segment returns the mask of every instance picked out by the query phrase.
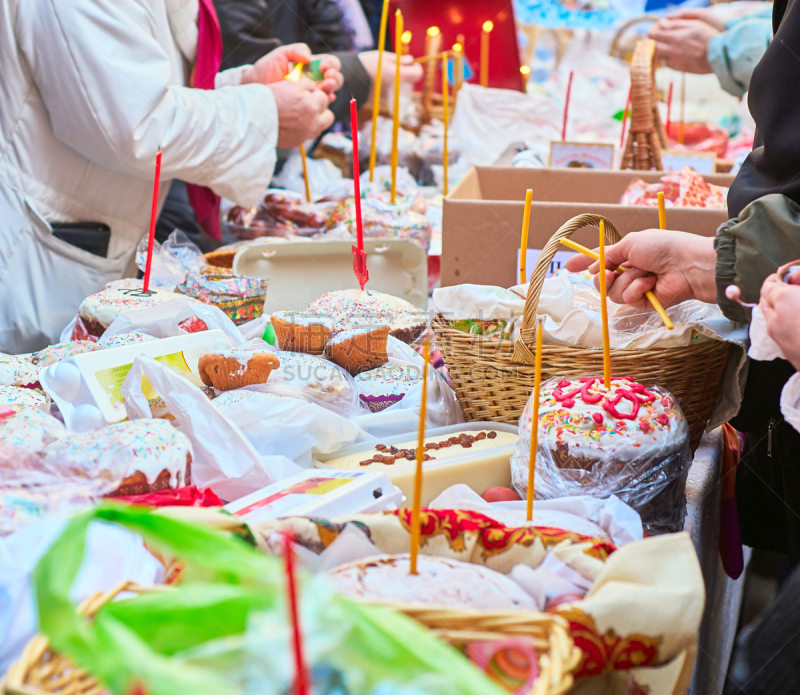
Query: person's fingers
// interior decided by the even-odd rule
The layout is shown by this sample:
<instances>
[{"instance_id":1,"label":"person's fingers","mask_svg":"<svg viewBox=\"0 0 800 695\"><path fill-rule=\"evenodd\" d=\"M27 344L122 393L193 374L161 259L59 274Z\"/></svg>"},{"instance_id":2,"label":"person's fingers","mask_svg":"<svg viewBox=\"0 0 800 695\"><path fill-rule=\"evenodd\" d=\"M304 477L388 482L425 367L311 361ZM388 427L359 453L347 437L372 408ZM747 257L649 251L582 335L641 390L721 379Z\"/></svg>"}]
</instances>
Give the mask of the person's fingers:
<instances>
[{"instance_id":1,"label":"person's fingers","mask_svg":"<svg viewBox=\"0 0 800 695\"><path fill-rule=\"evenodd\" d=\"M332 96L338 89L337 82L333 79L327 77L320 82L316 83L317 89L325 92Z\"/></svg>"},{"instance_id":2,"label":"person's fingers","mask_svg":"<svg viewBox=\"0 0 800 695\"><path fill-rule=\"evenodd\" d=\"M401 82L414 83L423 78L423 68L421 64L411 64L405 65L401 64ZM411 56L403 56L407 58Z\"/></svg>"},{"instance_id":3,"label":"person's fingers","mask_svg":"<svg viewBox=\"0 0 800 695\"><path fill-rule=\"evenodd\" d=\"M800 269L791 274L786 277L785 282L792 285L800 285Z\"/></svg>"},{"instance_id":4,"label":"person's fingers","mask_svg":"<svg viewBox=\"0 0 800 695\"><path fill-rule=\"evenodd\" d=\"M622 302L635 307L641 310L647 310L650 306L649 302L645 296L646 292L655 290L657 279L650 274L635 278L621 295Z\"/></svg>"},{"instance_id":5,"label":"person's fingers","mask_svg":"<svg viewBox=\"0 0 800 695\"><path fill-rule=\"evenodd\" d=\"M335 119L333 114L328 108L317 118L317 131L316 136L329 129L333 124Z\"/></svg>"},{"instance_id":6,"label":"person's fingers","mask_svg":"<svg viewBox=\"0 0 800 695\"><path fill-rule=\"evenodd\" d=\"M306 77L301 77L296 83L303 91L311 93L319 91L319 84L310 79Z\"/></svg>"},{"instance_id":7,"label":"person's fingers","mask_svg":"<svg viewBox=\"0 0 800 695\"><path fill-rule=\"evenodd\" d=\"M630 286L636 279L645 275L646 273L637 269L633 269L624 273L615 276L607 269L606 276L607 288L609 299L614 302L620 304L625 303L623 296ZM599 278L595 278L595 285L599 290Z\"/></svg>"},{"instance_id":8,"label":"person's fingers","mask_svg":"<svg viewBox=\"0 0 800 695\"><path fill-rule=\"evenodd\" d=\"M322 90L317 89L310 93L304 98L308 99L313 106L315 112L320 114L327 109L328 105L330 102L328 94Z\"/></svg>"},{"instance_id":9,"label":"person's fingers","mask_svg":"<svg viewBox=\"0 0 800 695\"><path fill-rule=\"evenodd\" d=\"M341 70L341 62L338 57L332 55L326 54L322 54L315 57L320 60L320 69L324 72L330 69Z\"/></svg>"},{"instance_id":10,"label":"person's fingers","mask_svg":"<svg viewBox=\"0 0 800 695\"><path fill-rule=\"evenodd\" d=\"M296 43L280 47L278 50L289 60L293 62L306 64L310 62L312 58L312 54L310 49L306 44L300 43Z\"/></svg>"},{"instance_id":11,"label":"person's fingers","mask_svg":"<svg viewBox=\"0 0 800 695\"><path fill-rule=\"evenodd\" d=\"M579 253L568 260L565 267L571 272L578 272L586 270L595 262L589 257Z\"/></svg>"},{"instance_id":12,"label":"person's fingers","mask_svg":"<svg viewBox=\"0 0 800 695\"><path fill-rule=\"evenodd\" d=\"M331 80L334 85L334 91L340 89L343 85L344 81L344 77L342 73L336 68L330 68L324 72L324 76L326 80Z\"/></svg>"}]
</instances>

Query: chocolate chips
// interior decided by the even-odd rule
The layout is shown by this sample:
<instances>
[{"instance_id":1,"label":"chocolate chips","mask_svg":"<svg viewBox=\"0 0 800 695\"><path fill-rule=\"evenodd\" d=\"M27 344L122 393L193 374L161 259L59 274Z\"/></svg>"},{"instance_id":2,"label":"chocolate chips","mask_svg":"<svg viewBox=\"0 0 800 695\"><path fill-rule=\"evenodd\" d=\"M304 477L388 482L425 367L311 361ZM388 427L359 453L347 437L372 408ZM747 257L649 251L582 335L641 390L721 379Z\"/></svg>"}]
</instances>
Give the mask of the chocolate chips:
<instances>
[{"instance_id":1,"label":"chocolate chips","mask_svg":"<svg viewBox=\"0 0 800 695\"><path fill-rule=\"evenodd\" d=\"M392 465L398 460L412 461L416 459L416 448L400 449L394 446L388 447L384 444L376 444L375 449L379 452L387 452L374 454L372 458L358 462L360 466L367 466L373 463L382 463L386 465ZM496 431L480 432L476 435L465 433L437 443L431 442L424 445L424 451L433 451L448 448L452 446L460 446L465 449L472 448L473 443L487 438L494 439L498 436ZM423 461L434 460L434 457L426 453L423 457Z\"/></svg>"}]
</instances>

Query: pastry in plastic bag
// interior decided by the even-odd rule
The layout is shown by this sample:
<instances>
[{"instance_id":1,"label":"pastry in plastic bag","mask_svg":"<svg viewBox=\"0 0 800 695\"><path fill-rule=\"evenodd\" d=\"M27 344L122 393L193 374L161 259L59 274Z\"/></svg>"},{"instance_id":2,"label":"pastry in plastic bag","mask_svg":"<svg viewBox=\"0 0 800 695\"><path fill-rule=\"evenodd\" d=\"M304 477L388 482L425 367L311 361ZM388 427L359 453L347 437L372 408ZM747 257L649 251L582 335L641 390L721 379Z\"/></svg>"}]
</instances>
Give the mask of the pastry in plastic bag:
<instances>
[{"instance_id":1,"label":"pastry in plastic bag","mask_svg":"<svg viewBox=\"0 0 800 695\"><path fill-rule=\"evenodd\" d=\"M117 317L127 312L139 310L174 300L177 296L173 293L157 289L150 289L145 291L140 287L124 287L117 286L107 288L84 299L78 310L78 317L88 335L98 339ZM73 338L80 337L74 333Z\"/></svg>"},{"instance_id":2,"label":"pastry in plastic bag","mask_svg":"<svg viewBox=\"0 0 800 695\"><path fill-rule=\"evenodd\" d=\"M355 329L339 332L329 341L326 350L329 359L348 371L353 376L365 371L377 368L383 365L388 361L387 348L387 341L389 333L388 325Z\"/></svg>"},{"instance_id":3,"label":"pastry in plastic bag","mask_svg":"<svg viewBox=\"0 0 800 695\"><path fill-rule=\"evenodd\" d=\"M43 369L64 359L80 354L98 349L97 343L86 340L72 340L51 345L31 355L29 361L39 369Z\"/></svg>"},{"instance_id":4,"label":"pastry in plastic bag","mask_svg":"<svg viewBox=\"0 0 800 695\"><path fill-rule=\"evenodd\" d=\"M38 384L39 378L39 367L34 365L26 359L12 355L6 354L0 354L0 385L20 387L32 387Z\"/></svg>"},{"instance_id":5,"label":"pastry in plastic bag","mask_svg":"<svg viewBox=\"0 0 800 695\"><path fill-rule=\"evenodd\" d=\"M35 407L34 406L0 406L0 441L7 445L23 448L33 452L41 452L49 444L61 438L66 432L63 424L56 418Z\"/></svg>"},{"instance_id":6,"label":"pastry in plastic bag","mask_svg":"<svg viewBox=\"0 0 800 695\"><path fill-rule=\"evenodd\" d=\"M198 362L198 369L200 377L204 384L211 386L220 391L226 391L252 385L265 383L273 370L280 366L280 361L272 352L266 351L232 350L226 350L202 356Z\"/></svg>"},{"instance_id":7,"label":"pastry in plastic bag","mask_svg":"<svg viewBox=\"0 0 800 695\"><path fill-rule=\"evenodd\" d=\"M0 384L0 406L9 405L22 405L41 408L46 407L49 401L48 397L38 389L25 388Z\"/></svg>"},{"instance_id":8,"label":"pastry in plastic bag","mask_svg":"<svg viewBox=\"0 0 800 695\"><path fill-rule=\"evenodd\" d=\"M666 390L655 387L648 388L627 378L613 378L609 389L604 388L601 376L568 379L551 378L541 388L535 484L536 497L546 499L587 494L601 499L613 494L640 513L644 525L651 533L682 530L685 513L685 480L691 460L688 425L674 396ZM527 496L527 484L533 395L520 416L520 439L512 458L512 482L522 497Z\"/></svg>"},{"instance_id":9,"label":"pastry in plastic bag","mask_svg":"<svg viewBox=\"0 0 800 695\"><path fill-rule=\"evenodd\" d=\"M409 366L385 365L385 366L358 374L354 378L360 400L373 412L380 412L402 400L408 391L422 381L421 370Z\"/></svg>"},{"instance_id":10,"label":"pastry in plastic bag","mask_svg":"<svg viewBox=\"0 0 800 695\"><path fill-rule=\"evenodd\" d=\"M271 315L271 323L275 332L277 345L281 350L306 353L317 355L322 354L333 333L333 324L331 319L310 314L286 311L279 311Z\"/></svg>"}]
</instances>

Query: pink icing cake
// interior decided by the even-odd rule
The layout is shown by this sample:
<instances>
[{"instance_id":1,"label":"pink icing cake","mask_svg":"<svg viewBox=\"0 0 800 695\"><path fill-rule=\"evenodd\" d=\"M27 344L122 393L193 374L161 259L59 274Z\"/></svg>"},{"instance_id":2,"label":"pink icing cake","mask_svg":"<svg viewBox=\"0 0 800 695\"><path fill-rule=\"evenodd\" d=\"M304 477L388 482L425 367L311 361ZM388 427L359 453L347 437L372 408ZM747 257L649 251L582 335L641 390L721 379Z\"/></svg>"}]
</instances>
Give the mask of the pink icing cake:
<instances>
[{"instance_id":1,"label":"pink icing cake","mask_svg":"<svg viewBox=\"0 0 800 695\"><path fill-rule=\"evenodd\" d=\"M418 369L393 365L386 365L379 368L357 374L354 378L359 397L369 408L373 412L380 412L400 401L410 389L421 382L421 375Z\"/></svg>"}]
</instances>

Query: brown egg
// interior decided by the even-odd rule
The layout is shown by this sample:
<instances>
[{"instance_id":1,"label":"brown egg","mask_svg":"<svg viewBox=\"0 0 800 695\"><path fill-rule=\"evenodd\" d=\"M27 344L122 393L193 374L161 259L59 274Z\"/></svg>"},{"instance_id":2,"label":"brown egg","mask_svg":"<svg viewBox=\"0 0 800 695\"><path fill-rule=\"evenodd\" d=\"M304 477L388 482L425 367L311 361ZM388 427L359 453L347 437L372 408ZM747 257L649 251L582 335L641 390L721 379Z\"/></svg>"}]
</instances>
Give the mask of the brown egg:
<instances>
[{"instance_id":1,"label":"brown egg","mask_svg":"<svg viewBox=\"0 0 800 695\"><path fill-rule=\"evenodd\" d=\"M481 497L488 502L514 501L518 501L521 499L518 493L514 490L510 488L502 486L496 486L488 489L482 493Z\"/></svg>"}]
</instances>

